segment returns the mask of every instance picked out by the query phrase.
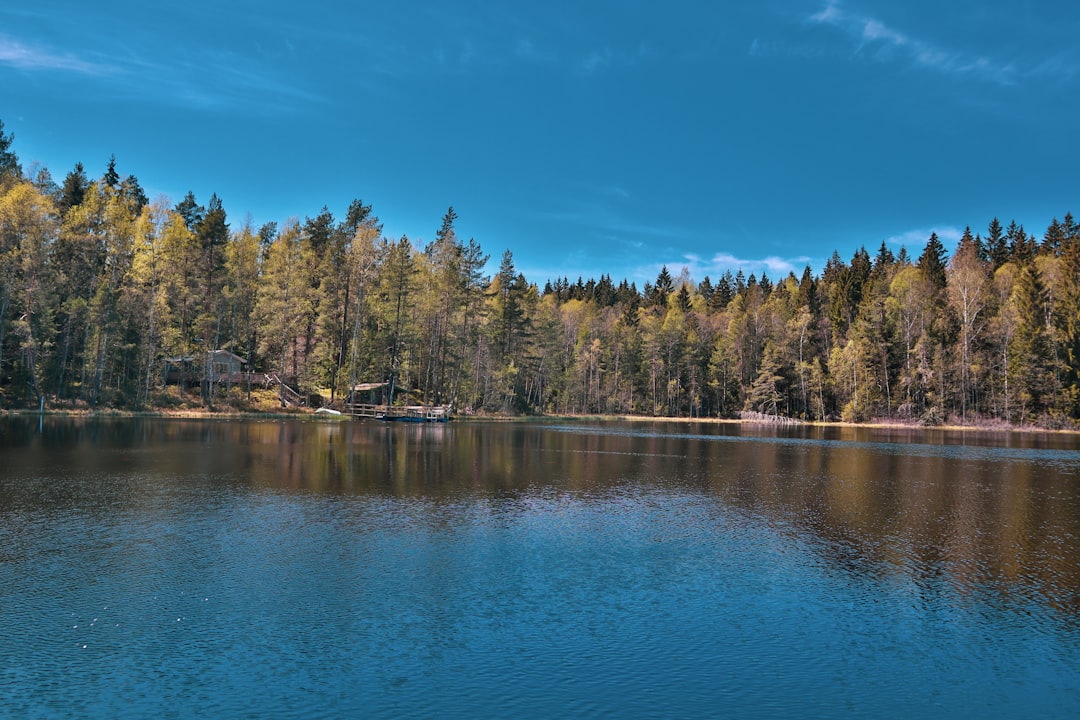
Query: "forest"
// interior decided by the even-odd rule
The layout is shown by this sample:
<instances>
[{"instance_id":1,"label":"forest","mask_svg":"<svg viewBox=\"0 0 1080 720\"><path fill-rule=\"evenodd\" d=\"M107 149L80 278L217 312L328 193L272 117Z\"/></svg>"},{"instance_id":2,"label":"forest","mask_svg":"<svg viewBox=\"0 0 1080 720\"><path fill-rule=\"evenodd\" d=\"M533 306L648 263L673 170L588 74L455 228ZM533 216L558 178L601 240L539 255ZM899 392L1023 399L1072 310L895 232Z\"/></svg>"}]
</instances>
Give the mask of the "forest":
<instances>
[{"instance_id":1,"label":"forest","mask_svg":"<svg viewBox=\"0 0 1080 720\"><path fill-rule=\"evenodd\" d=\"M873 256L862 246L846 261L835 251L822 271L773 279L738 273L698 280L664 268L642 287L609 277L548 280L541 286L518 272L508 249L493 276L486 275L489 257L475 240L458 237L453 207L447 210L432 241L419 248L407 237L387 238L372 207L356 199L340 219L324 207L316 216L255 227L230 221L219 197L148 200L135 175L120 176L113 157L100 178L91 178L79 163L57 184L44 166L24 170L0 121L0 409L157 409L188 399L210 409L239 401L251 384L216 381L210 367L215 350L243 359L246 372L339 407L361 383L389 401L450 405L456 413L636 415L682 417L737 417L744 413L817 421L1001 424L1070 428L1080 421L1080 228L1070 214L1050 220L1040 239L1020 225L990 220L984 232L966 231L950 257L936 234L915 255L881 246Z\"/></svg>"}]
</instances>

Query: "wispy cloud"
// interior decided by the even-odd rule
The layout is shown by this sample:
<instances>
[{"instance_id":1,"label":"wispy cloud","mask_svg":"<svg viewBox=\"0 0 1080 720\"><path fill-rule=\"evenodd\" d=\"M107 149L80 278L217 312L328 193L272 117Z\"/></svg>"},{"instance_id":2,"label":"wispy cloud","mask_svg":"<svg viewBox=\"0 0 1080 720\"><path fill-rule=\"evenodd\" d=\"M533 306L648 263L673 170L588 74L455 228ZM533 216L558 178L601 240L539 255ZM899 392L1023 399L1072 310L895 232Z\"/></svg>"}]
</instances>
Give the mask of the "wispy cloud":
<instances>
[{"instance_id":1,"label":"wispy cloud","mask_svg":"<svg viewBox=\"0 0 1080 720\"><path fill-rule=\"evenodd\" d=\"M747 276L754 274L758 279L765 275L774 281L783 280L790 272L799 277L806 266L814 264L811 258L803 256L785 258L776 256L768 256L759 258L739 257L725 252L717 253L710 257L703 257L692 252L674 256L667 262L660 262L637 266L630 275L640 281L654 282L663 267L666 267L671 275L678 276L685 270L691 280L695 283L700 283L707 275L714 283L727 272L735 274L741 271Z\"/></svg>"},{"instance_id":2,"label":"wispy cloud","mask_svg":"<svg viewBox=\"0 0 1080 720\"><path fill-rule=\"evenodd\" d=\"M107 65L88 61L70 53L57 53L42 47L25 44L9 36L0 34L0 63L23 70L68 72L83 75L103 75L114 69Z\"/></svg>"},{"instance_id":3,"label":"wispy cloud","mask_svg":"<svg viewBox=\"0 0 1080 720\"><path fill-rule=\"evenodd\" d=\"M241 107L257 107L263 111L276 109L286 113L294 112L298 103L321 103L319 97L298 85L291 84L250 59L227 52L202 53L165 62L157 58L158 52L152 48L113 49L106 62L86 58L104 57L93 51L59 53L42 44L20 40L0 33L0 67L7 66L27 72L64 74L87 78L99 84L103 92L120 96L136 96L170 105L208 109L233 109Z\"/></svg>"},{"instance_id":4,"label":"wispy cloud","mask_svg":"<svg viewBox=\"0 0 1080 720\"><path fill-rule=\"evenodd\" d=\"M613 57L611 50L607 48L599 50L595 50L588 55L583 62L581 68L585 74L593 74L607 68L612 63Z\"/></svg>"},{"instance_id":5,"label":"wispy cloud","mask_svg":"<svg viewBox=\"0 0 1080 720\"><path fill-rule=\"evenodd\" d=\"M611 70L634 68L656 57L656 53L648 44L641 43L635 47L618 50L613 50L609 47L598 48L588 51L579 67L579 73L588 76L596 75Z\"/></svg>"},{"instance_id":6,"label":"wispy cloud","mask_svg":"<svg viewBox=\"0 0 1080 720\"><path fill-rule=\"evenodd\" d=\"M917 67L949 75L977 77L986 81L1004 85L1016 84L1023 73L1013 64L997 62L988 57L970 54L937 46L911 34L895 28L876 18L848 10L837 0L829 0L822 9L808 18L809 23L837 28L849 36L855 43L856 54L873 56L878 59L900 58Z\"/></svg>"},{"instance_id":7,"label":"wispy cloud","mask_svg":"<svg viewBox=\"0 0 1080 720\"><path fill-rule=\"evenodd\" d=\"M925 246L931 235L936 233L939 239L947 246L957 244L963 234L963 230L953 226L935 226L928 228L911 229L885 238L884 242L889 246L898 248L902 246L908 249L910 255L917 256Z\"/></svg>"},{"instance_id":8,"label":"wispy cloud","mask_svg":"<svg viewBox=\"0 0 1080 720\"><path fill-rule=\"evenodd\" d=\"M719 253L714 255L709 265L715 270L739 269L750 270L757 268L763 271L767 271L775 277L786 275L791 272L800 272L811 259L805 256L801 256L790 258L783 258L776 256L769 256L762 258L741 258L728 253Z\"/></svg>"},{"instance_id":9,"label":"wispy cloud","mask_svg":"<svg viewBox=\"0 0 1080 720\"><path fill-rule=\"evenodd\" d=\"M227 111L249 109L285 115L295 114L302 106L325 103L320 96L246 59L227 52L219 52L184 58L178 62L166 63L133 55L118 61L110 82L111 91L121 95L135 96L159 103L212 111Z\"/></svg>"}]
</instances>

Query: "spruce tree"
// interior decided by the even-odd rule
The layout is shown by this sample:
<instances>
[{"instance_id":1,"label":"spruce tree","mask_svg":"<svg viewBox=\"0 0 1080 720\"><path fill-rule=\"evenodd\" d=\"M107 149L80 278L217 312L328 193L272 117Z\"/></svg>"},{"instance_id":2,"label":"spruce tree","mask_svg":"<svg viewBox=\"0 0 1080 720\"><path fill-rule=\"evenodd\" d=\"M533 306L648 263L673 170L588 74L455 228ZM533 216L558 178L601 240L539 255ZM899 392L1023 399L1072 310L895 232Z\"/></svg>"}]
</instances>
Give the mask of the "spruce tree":
<instances>
[{"instance_id":1,"label":"spruce tree","mask_svg":"<svg viewBox=\"0 0 1080 720\"><path fill-rule=\"evenodd\" d=\"M106 171L102 179L104 184L108 187L115 190L119 185L120 181L120 177L116 169L116 161L115 154L112 154L108 163Z\"/></svg>"},{"instance_id":2,"label":"spruce tree","mask_svg":"<svg viewBox=\"0 0 1080 720\"><path fill-rule=\"evenodd\" d=\"M947 265L947 253L936 232L932 233L922 254L919 258L917 264L923 275L938 291L944 290L947 283L946 269Z\"/></svg>"},{"instance_id":3,"label":"spruce tree","mask_svg":"<svg viewBox=\"0 0 1080 720\"><path fill-rule=\"evenodd\" d=\"M14 139L14 134L9 134L5 136L3 131L4 127L2 119L0 122L0 183L6 178L17 178L21 173L21 169L16 155L11 149Z\"/></svg>"},{"instance_id":4,"label":"spruce tree","mask_svg":"<svg viewBox=\"0 0 1080 720\"><path fill-rule=\"evenodd\" d=\"M1018 325L1010 344L1008 371L1014 383L1020 390L1021 420L1032 420L1047 409L1049 396L1052 390L1053 362L1052 348L1046 327L1045 312L1047 293L1040 274L1033 262L1022 265L1009 300L1018 318Z\"/></svg>"},{"instance_id":5,"label":"spruce tree","mask_svg":"<svg viewBox=\"0 0 1080 720\"><path fill-rule=\"evenodd\" d=\"M89 188L90 183L81 162L77 162L73 170L68 173L61 188L58 208L62 215L74 207L81 205Z\"/></svg>"},{"instance_id":6,"label":"spruce tree","mask_svg":"<svg viewBox=\"0 0 1080 720\"><path fill-rule=\"evenodd\" d=\"M988 231L985 241L986 258L991 264L992 270L995 270L1005 264L1008 260L1008 244L1004 236L1002 227L997 217L994 217L988 227Z\"/></svg>"}]
</instances>

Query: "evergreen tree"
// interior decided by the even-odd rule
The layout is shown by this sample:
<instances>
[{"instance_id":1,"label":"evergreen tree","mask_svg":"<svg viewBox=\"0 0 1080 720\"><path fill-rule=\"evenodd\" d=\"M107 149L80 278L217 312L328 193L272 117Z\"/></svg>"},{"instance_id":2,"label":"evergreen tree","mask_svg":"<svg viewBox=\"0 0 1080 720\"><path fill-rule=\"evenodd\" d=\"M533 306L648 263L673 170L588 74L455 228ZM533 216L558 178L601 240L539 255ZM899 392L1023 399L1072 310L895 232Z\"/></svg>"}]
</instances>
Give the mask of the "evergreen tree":
<instances>
[{"instance_id":1,"label":"evergreen tree","mask_svg":"<svg viewBox=\"0 0 1080 720\"><path fill-rule=\"evenodd\" d=\"M816 282L812 274L810 266L806 264L799 283L799 304L809 310L812 316L818 312Z\"/></svg>"},{"instance_id":2,"label":"evergreen tree","mask_svg":"<svg viewBox=\"0 0 1080 720\"><path fill-rule=\"evenodd\" d=\"M601 307L610 307L615 304L617 300L616 289L609 274L602 275L594 290L594 297L597 304Z\"/></svg>"},{"instance_id":3,"label":"evergreen tree","mask_svg":"<svg viewBox=\"0 0 1080 720\"><path fill-rule=\"evenodd\" d=\"M81 205L90 184L81 162L77 162L73 170L68 173L60 190L59 210L63 215L71 208Z\"/></svg>"},{"instance_id":4,"label":"evergreen tree","mask_svg":"<svg viewBox=\"0 0 1080 720\"><path fill-rule=\"evenodd\" d=\"M436 242L448 239L453 232L454 221L459 217L451 205L444 216L440 228L436 233Z\"/></svg>"},{"instance_id":5,"label":"evergreen tree","mask_svg":"<svg viewBox=\"0 0 1080 720\"><path fill-rule=\"evenodd\" d=\"M651 296L647 296L646 303L651 306L660 307L665 307L668 299L674 290L674 282L666 265L664 265L659 273L655 284L652 288Z\"/></svg>"},{"instance_id":6,"label":"evergreen tree","mask_svg":"<svg viewBox=\"0 0 1080 720\"><path fill-rule=\"evenodd\" d=\"M1055 216L1046 231L1040 249L1041 253L1054 256L1058 256L1062 253L1066 238L1064 228Z\"/></svg>"},{"instance_id":7,"label":"evergreen tree","mask_svg":"<svg viewBox=\"0 0 1080 720\"><path fill-rule=\"evenodd\" d=\"M507 249L503 255L499 270L496 276L497 287L498 311L496 326L498 330L497 336L502 357L508 359L516 349L517 343L525 334L525 316L524 293L526 287L520 276L516 271L511 251Z\"/></svg>"},{"instance_id":8,"label":"evergreen tree","mask_svg":"<svg viewBox=\"0 0 1080 720\"><path fill-rule=\"evenodd\" d=\"M327 246L330 242L335 230L335 219L325 204L315 218L306 218L302 230L304 239L315 256L320 257L325 253ZM317 278L312 278L313 288L318 286Z\"/></svg>"},{"instance_id":9,"label":"evergreen tree","mask_svg":"<svg viewBox=\"0 0 1080 720\"><path fill-rule=\"evenodd\" d=\"M707 274L698 286L697 292L708 305L710 302L714 293L714 288L708 275Z\"/></svg>"},{"instance_id":10,"label":"evergreen tree","mask_svg":"<svg viewBox=\"0 0 1080 720\"><path fill-rule=\"evenodd\" d=\"M203 353L200 359L204 366L203 396L207 407L212 407L214 391L213 377L208 352L221 348L223 344L220 309L217 305L221 298L221 290L224 278L225 247L229 239L229 231L224 208L216 193L209 200L205 215L196 226L195 234L201 256L201 282L202 310L199 326L203 343Z\"/></svg>"},{"instance_id":11,"label":"evergreen tree","mask_svg":"<svg viewBox=\"0 0 1080 720\"><path fill-rule=\"evenodd\" d=\"M716 311L725 309L735 296L735 281L729 269L721 277L717 284L709 303L710 308Z\"/></svg>"},{"instance_id":12,"label":"evergreen tree","mask_svg":"<svg viewBox=\"0 0 1080 720\"><path fill-rule=\"evenodd\" d=\"M257 359L259 330L254 320L256 308L260 267L260 238L253 231L249 223L245 223L239 232L235 233L226 247L224 265L225 280L222 292L225 320L224 335L229 339L232 351L246 358L250 369Z\"/></svg>"},{"instance_id":13,"label":"evergreen tree","mask_svg":"<svg viewBox=\"0 0 1080 720\"><path fill-rule=\"evenodd\" d=\"M1009 255L1008 243L1003 233L1003 229L997 217L994 217L988 227L988 232L985 239L986 259L990 262L992 271L1000 267L1008 261Z\"/></svg>"},{"instance_id":14,"label":"evergreen tree","mask_svg":"<svg viewBox=\"0 0 1080 720\"><path fill-rule=\"evenodd\" d=\"M1010 342L1008 371L1020 403L1020 420L1032 420L1046 410L1052 389L1053 367L1052 351L1045 320L1046 290L1039 272L1032 262L1020 267L1010 300L1018 319L1016 330Z\"/></svg>"},{"instance_id":15,"label":"evergreen tree","mask_svg":"<svg viewBox=\"0 0 1080 720\"><path fill-rule=\"evenodd\" d=\"M1016 221L1012 221L1006 232L1006 240L1009 250L1009 258L1019 263L1025 263L1030 261L1034 258L1037 248L1034 237L1029 237L1026 233L1022 225L1017 225Z\"/></svg>"},{"instance_id":16,"label":"evergreen tree","mask_svg":"<svg viewBox=\"0 0 1080 720\"><path fill-rule=\"evenodd\" d=\"M14 179L19 177L22 171L16 155L11 148L14 141L14 134L5 135L3 131L4 127L3 121L0 119L0 183L3 183L5 179Z\"/></svg>"},{"instance_id":17,"label":"evergreen tree","mask_svg":"<svg viewBox=\"0 0 1080 720\"><path fill-rule=\"evenodd\" d=\"M784 396L782 389L784 378L781 372L781 364L779 351L775 345L769 342L766 346L758 374L749 389L747 397L747 402L750 407L764 414L779 415Z\"/></svg>"},{"instance_id":18,"label":"evergreen tree","mask_svg":"<svg viewBox=\"0 0 1080 720\"><path fill-rule=\"evenodd\" d=\"M203 220L205 209L197 203L193 192L189 191L185 196L184 199L175 206L174 210L183 220L189 231L194 232Z\"/></svg>"},{"instance_id":19,"label":"evergreen tree","mask_svg":"<svg viewBox=\"0 0 1080 720\"><path fill-rule=\"evenodd\" d=\"M677 300L677 306L684 312L690 311L691 307L691 297L686 284L682 284L676 296Z\"/></svg>"},{"instance_id":20,"label":"evergreen tree","mask_svg":"<svg viewBox=\"0 0 1080 720\"><path fill-rule=\"evenodd\" d=\"M133 175L129 175L120 183L120 191L122 195L128 202L133 214L138 214L149 202L147 197L137 178Z\"/></svg>"},{"instance_id":21,"label":"evergreen tree","mask_svg":"<svg viewBox=\"0 0 1080 720\"><path fill-rule=\"evenodd\" d=\"M120 177L116 170L115 162L116 163L115 154L112 154L108 163L106 171L102 179L104 185L114 190L118 188L120 181Z\"/></svg>"},{"instance_id":22,"label":"evergreen tree","mask_svg":"<svg viewBox=\"0 0 1080 720\"><path fill-rule=\"evenodd\" d=\"M923 275L937 291L943 291L947 283L946 269L947 265L947 255L943 245L935 232L931 235L917 264Z\"/></svg>"},{"instance_id":23,"label":"evergreen tree","mask_svg":"<svg viewBox=\"0 0 1080 720\"><path fill-rule=\"evenodd\" d=\"M157 203L138 215L132 253L132 265L123 285L122 294L131 327L135 329L134 337L141 346L139 360L143 371L134 402L136 407L144 407L148 404L153 380L160 370L158 363L164 336L163 328L168 327L170 310L165 281L166 274L172 269L168 267L163 234L169 225L171 212L165 203Z\"/></svg>"},{"instance_id":24,"label":"evergreen tree","mask_svg":"<svg viewBox=\"0 0 1080 720\"><path fill-rule=\"evenodd\" d=\"M284 408L289 399L285 385L295 382L300 373L299 361L300 338L309 309L310 287L304 274L296 271L307 264L307 252L300 229L294 221L286 224L271 245L264 264L257 295L256 316L262 331L260 338L260 349L262 356L274 359L269 365L278 375L279 402Z\"/></svg>"},{"instance_id":25,"label":"evergreen tree","mask_svg":"<svg viewBox=\"0 0 1080 720\"><path fill-rule=\"evenodd\" d=\"M417 269L412 246L408 238L404 235L396 242L386 242L382 248L380 297L384 302L384 309L389 337L388 393L387 404L393 404L401 381L411 335L410 306ZM403 389L409 389L407 383Z\"/></svg>"},{"instance_id":26,"label":"evergreen tree","mask_svg":"<svg viewBox=\"0 0 1080 720\"><path fill-rule=\"evenodd\" d=\"M302 370L302 384L316 383L321 387L336 381L338 353L337 340L343 310L341 297L343 275L338 271L344 255L344 237L336 232L335 219L325 204L316 216L305 219L301 232L306 251L306 264L298 269L311 291L310 311L304 319L302 356L305 360Z\"/></svg>"},{"instance_id":27,"label":"evergreen tree","mask_svg":"<svg viewBox=\"0 0 1080 720\"><path fill-rule=\"evenodd\" d=\"M896 262L895 257L884 241L882 241L878 252L874 259L873 263L872 272L877 275L885 275Z\"/></svg>"},{"instance_id":28,"label":"evergreen tree","mask_svg":"<svg viewBox=\"0 0 1080 720\"><path fill-rule=\"evenodd\" d=\"M1063 403L1072 418L1080 420L1080 236L1066 232L1067 224L1063 229L1063 247L1061 259L1061 269L1062 287L1058 294L1058 301L1055 317L1055 323L1061 349L1060 354L1064 365L1063 382Z\"/></svg>"}]
</instances>

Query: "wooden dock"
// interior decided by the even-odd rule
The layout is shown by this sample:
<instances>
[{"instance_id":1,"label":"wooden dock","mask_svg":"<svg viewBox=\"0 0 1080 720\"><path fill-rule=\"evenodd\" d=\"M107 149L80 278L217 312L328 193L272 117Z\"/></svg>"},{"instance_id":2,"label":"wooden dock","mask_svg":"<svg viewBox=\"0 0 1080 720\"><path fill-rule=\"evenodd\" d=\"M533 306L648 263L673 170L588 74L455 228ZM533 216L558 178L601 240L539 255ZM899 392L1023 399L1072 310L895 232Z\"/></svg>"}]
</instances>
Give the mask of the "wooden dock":
<instances>
[{"instance_id":1,"label":"wooden dock","mask_svg":"<svg viewBox=\"0 0 1080 720\"><path fill-rule=\"evenodd\" d=\"M407 406L394 406L356 403L345 405L344 413L358 418L369 418L387 421L422 423L431 422L447 422L450 417L450 409L446 406L411 405Z\"/></svg>"}]
</instances>

